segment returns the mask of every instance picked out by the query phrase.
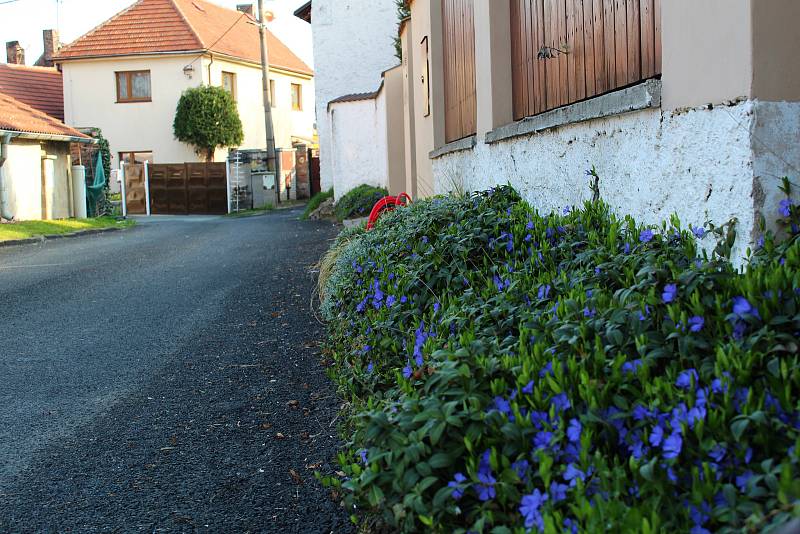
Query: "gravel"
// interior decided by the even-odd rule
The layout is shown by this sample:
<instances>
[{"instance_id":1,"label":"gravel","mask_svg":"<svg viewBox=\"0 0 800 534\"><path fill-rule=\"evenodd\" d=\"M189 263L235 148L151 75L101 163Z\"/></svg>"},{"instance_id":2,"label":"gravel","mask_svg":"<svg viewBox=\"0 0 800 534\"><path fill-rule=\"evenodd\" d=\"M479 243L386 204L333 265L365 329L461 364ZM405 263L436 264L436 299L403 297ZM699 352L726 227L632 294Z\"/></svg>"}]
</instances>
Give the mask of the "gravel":
<instances>
[{"instance_id":1,"label":"gravel","mask_svg":"<svg viewBox=\"0 0 800 534\"><path fill-rule=\"evenodd\" d=\"M314 472L331 473L339 445L335 420L340 404L321 364L318 346L324 331L310 309L314 276L309 272L337 231L329 223L297 222L298 209L244 219L208 218L164 219L119 233L0 250L0 297L3 328L0 337L0 532L351 532L348 514L314 478Z\"/></svg>"}]
</instances>

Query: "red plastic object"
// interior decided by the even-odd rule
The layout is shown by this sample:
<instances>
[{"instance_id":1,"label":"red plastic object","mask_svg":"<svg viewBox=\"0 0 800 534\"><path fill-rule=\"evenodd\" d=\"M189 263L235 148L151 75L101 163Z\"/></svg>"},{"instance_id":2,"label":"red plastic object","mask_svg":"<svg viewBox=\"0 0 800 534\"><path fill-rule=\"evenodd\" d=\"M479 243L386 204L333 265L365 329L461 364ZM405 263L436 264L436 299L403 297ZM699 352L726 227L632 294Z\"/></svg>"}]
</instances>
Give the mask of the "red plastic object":
<instances>
[{"instance_id":1,"label":"red plastic object","mask_svg":"<svg viewBox=\"0 0 800 534\"><path fill-rule=\"evenodd\" d=\"M371 230L381 215L386 212L393 211L398 206L408 206L411 202L411 198L407 193L402 193L397 196L387 196L378 201L374 206L370 214L367 226L367 230Z\"/></svg>"}]
</instances>

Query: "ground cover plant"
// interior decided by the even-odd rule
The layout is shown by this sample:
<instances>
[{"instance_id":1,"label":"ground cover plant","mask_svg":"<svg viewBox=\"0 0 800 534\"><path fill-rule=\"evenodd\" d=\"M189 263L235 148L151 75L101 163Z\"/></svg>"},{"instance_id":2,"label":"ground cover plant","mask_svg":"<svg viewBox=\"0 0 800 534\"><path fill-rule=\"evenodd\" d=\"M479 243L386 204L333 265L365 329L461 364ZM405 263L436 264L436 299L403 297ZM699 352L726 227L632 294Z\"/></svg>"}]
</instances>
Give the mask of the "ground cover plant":
<instances>
[{"instance_id":1,"label":"ground cover plant","mask_svg":"<svg viewBox=\"0 0 800 534\"><path fill-rule=\"evenodd\" d=\"M325 260L321 282L322 312L329 322L332 375L350 403L344 430L351 443L339 456L343 476L322 480L343 490L346 504L355 510L353 521L381 523L394 531L479 532L766 532L800 513L800 469L797 452L799 432L800 240L797 235L798 208L788 197L777 208L792 233L780 243L767 233L744 273L737 270L726 259L698 254L698 241L711 238L698 220L686 229L675 219L655 229L613 215L602 201L540 216L508 186L467 198L440 198L419 202L383 217L374 232L352 229L342 234Z\"/></svg>"},{"instance_id":2,"label":"ground cover plant","mask_svg":"<svg viewBox=\"0 0 800 534\"><path fill-rule=\"evenodd\" d=\"M301 217L302 221L308 219L311 214L325 201L333 197L334 193L332 188L325 191L321 191L312 196L307 205Z\"/></svg>"},{"instance_id":3,"label":"ground cover plant","mask_svg":"<svg viewBox=\"0 0 800 534\"><path fill-rule=\"evenodd\" d=\"M335 206L335 216L340 221L348 219L368 216L374 205L382 198L388 194L388 191L384 188L362 184L351 190L340 198Z\"/></svg>"}]
</instances>

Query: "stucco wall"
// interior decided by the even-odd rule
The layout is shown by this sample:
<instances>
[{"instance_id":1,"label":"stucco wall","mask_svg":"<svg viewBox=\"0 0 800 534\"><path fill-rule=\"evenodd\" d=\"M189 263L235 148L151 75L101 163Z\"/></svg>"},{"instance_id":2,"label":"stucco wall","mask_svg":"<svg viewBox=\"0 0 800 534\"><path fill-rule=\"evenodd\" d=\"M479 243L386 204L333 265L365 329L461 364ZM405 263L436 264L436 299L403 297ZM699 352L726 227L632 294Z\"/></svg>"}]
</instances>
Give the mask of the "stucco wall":
<instances>
[{"instance_id":1,"label":"stucco wall","mask_svg":"<svg viewBox=\"0 0 800 534\"><path fill-rule=\"evenodd\" d=\"M601 195L618 213L629 214L644 223L660 223L676 213L684 225L701 225L708 220L720 225L735 217L739 220L736 256L744 256L746 247L757 240L756 223L760 207L768 211L777 205L778 177L792 172L790 167L800 168L800 149L789 141L778 142L781 136L794 140L800 124L800 104L765 104L749 101L735 106L696 109L681 113L663 113L659 110L646 110L563 127L490 145L479 143L474 149L445 155L433 161L437 193L444 193L459 187L474 191L509 182L537 208L548 212L592 198L585 171L595 165L599 174ZM763 132L761 138L769 147L769 151L757 147L750 131Z\"/></svg>"},{"instance_id":2,"label":"stucco wall","mask_svg":"<svg viewBox=\"0 0 800 534\"><path fill-rule=\"evenodd\" d=\"M383 92L386 100L385 106L386 114L385 129L386 127L388 189L390 194L397 195L405 191L405 178L406 174L405 159L405 129L403 97L403 89L404 81L403 70L400 65L385 72Z\"/></svg>"},{"instance_id":3,"label":"stucco wall","mask_svg":"<svg viewBox=\"0 0 800 534\"><path fill-rule=\"evenodd\" d=\"M329 153L335 196L337 200L356 186L363 184L386 187L388 174L386 150L378 147L387 147L386 132L386 104L385 95L382 91L375 99L336 103L332 105L329 120L332 143Z\"/></svg>"},{"instance_id":4,"label":"stucco wall","mask_svg":"<svg viewBox=\"0 0 800 534\"><path fill-rule=\"evenodd\" d=\"M375 91L380 85L382 72L399 63L394 54L393 38L396 34L398 22L394 0L313 0L312 20L315 65L317 125L319 135L322 190L329 189L334 183L333 163L329 155L332 150L327 106L330 101L346 94Z\"/></svg>"},{"instance_id":5,"label":"stucco wall","mask_svg":"<svg viewBox=\"0 0 800 534\"><path fill-rule=\"evenodd\" d=\"M53 161L53 179L45 193L46 199L50 207L48 211L53 219L66 218L70 216L69 179L69 144L54 142L42 143L32 140L13 139L8 148L8 157L2 169L4 182L8 189L8 198L11 212L16 220L39 220L43 218L42 193L42 160L43 154L56 157Z\"/></svg>"}]
</instances>

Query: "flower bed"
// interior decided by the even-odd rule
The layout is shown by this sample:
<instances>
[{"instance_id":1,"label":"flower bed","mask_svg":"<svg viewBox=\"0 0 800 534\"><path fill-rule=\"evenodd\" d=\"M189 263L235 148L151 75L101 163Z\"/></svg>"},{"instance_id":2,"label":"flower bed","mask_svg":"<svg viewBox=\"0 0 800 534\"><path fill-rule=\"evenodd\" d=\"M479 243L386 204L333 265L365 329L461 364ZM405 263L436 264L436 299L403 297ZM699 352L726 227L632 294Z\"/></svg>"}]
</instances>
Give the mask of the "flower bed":
<instances>
[{"instance_id":1,"label":"flower bed","mask_svg":"<svg viewBox=\"0 0 800 534\"><path fill-rule=\"evenodd\" d=\"M726 260L699 258L697 240L706 233L700 228L680 229L676 220L657 229L638 226L631 218L617 219L602 202L540 217L508 187L470 198L423 201L383 217L374 231L349 230L334 247L323 284L323 312L330 323L329 347L334 363L331 373L352 403L345 429L352 446L339 457L345 477L324 482L345 488L345 501L364 513L353 520L376 518L396 530L456 532L569 531L694 532L760 530L799 514L800 472L797 451L799 433L800 240L794 236L778 246L769 234L746 272L737 272ZM787 218L797 222L796 206L788 202Z\"/></svg>"},{"instance_id":2,"label":"flower bed","mask_svg":"<svg viewBox=\"0 0 800 534\"><path fill-rule=\"evenodd\" d=\"M335 206L335 212L336 218L340 221L348 219L368 216L375 203L388 194L387 189L363 184L351 190L339 199Z\"/></svg>"}]
</instances>

